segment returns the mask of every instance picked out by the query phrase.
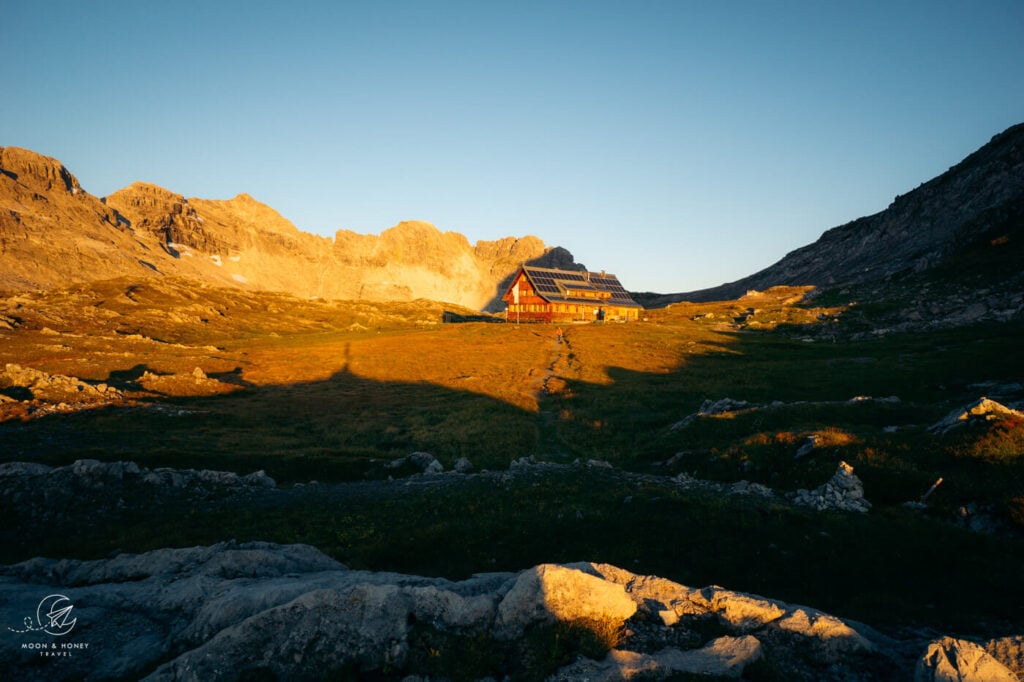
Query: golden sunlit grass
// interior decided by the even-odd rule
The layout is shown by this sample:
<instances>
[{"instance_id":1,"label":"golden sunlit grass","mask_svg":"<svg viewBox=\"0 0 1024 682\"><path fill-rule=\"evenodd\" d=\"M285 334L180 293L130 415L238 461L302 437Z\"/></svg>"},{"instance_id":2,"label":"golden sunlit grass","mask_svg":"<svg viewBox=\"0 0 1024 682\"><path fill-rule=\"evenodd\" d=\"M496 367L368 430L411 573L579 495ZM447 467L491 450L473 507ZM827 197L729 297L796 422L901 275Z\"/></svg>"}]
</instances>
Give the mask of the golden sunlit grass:
<instances>
[{"instance_id":1,"label":"golden sunlit grass","mask_svg":"<svg viewBox=\"0 0 1024 682\"><path fill-rule=\"evenodd\" d=\"M558 346L548 326L474 324L440 327L441 306L424 302L381 304L303 301L279 294L217 290L174 280L138 285L116 279L65 292L17 297L14 308L22 322L17 334L9 334L0 350L0 362L20 362L51 373L102 381L140 366L157 375L186 375L198 367L208 374L239 372L239 378L257 386L298 384L326 380L340 371L381 382L421 382L484 395L536 412L536 396L543 391L558 393L571 381L607 386L613 382L609 369L646 374L665 374L679 369L690 355L729 351L714 327L701 324L672 324L696 310L732 311L736 302L703 305L679 304L669 312L653 311L654 325L578 325L567 329L565 346ZM804 289L787 289L751 298L786 312Z\"/></svg>"},{"instance_id":2,"label":"golden sunlit grass","mask_svg":"<svg viewBox=\"0 0 1024 682\"><path fill-rule=\"evenodd\" d=\"M354 345L350 369L354 374L382 382L407 381L421 381L451 389L484 395L531 412L537 411L537 397L549 368L557 356L556 342L546 327L482 324L447 326L435 332Z\"/></svg>"},{"instance_id":3,"label":"golden sunlit grass","mask_svg":"<svg viewBox=\"0 0 1024 682\"><path fill-rule=\"evenodd\" d=\"M1024 461L1024 419L1011 416L986 425L981 435L971 434L965 444L956 448L956 454L962 457L982 459L994 463L1006 462L1007 463Z\"/></svg>"},{"instance_id":4,"label":"golden sunlit grass","mask_svg":"<svg viewBox=\"0 0 1024 682\"><path fill-rule=\"evenodd\" d=\"M686 321L695 321L706 327L719 328L737 324L752 330L767 331L782 325L795 325L830 321L842 313L843 306L816 306L803 303L813 291L814 287L778 286L764 291L752 291L737 300L700 303L682 302L673 304L663 309L646 311L647 319L657 323L678 323Z\"/></svg>"},{"instance_id":5,"label":"golden sunlit grass","mask_svg":"<svg viewBox=\"0 0 1024 682\"><path fill-rule=\"evenodd\" d=\"M785 432L771 433L760 433L752 435L744 440L744 444L748 446L769 446L773 445L794 446L809 438L814 440L815 447L821 448L834 447L845 447L861 441L856 437L838 428L830 427L824 429L808 433Z\"/></svg>"}]
</instances>

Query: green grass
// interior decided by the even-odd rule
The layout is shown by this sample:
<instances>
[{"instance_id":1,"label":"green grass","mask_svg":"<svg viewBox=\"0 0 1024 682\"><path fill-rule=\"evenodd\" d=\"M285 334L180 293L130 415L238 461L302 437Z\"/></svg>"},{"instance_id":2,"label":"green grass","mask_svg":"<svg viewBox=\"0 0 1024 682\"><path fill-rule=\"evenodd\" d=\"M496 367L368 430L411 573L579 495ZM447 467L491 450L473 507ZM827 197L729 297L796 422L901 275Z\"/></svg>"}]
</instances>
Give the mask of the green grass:
<instances>
[{"instance_id":1,"label":"green grass","mask_svg":"<svg viewBox=\"0 0 1024 682\"><path fill-rule=\"evenodd\" d=\"M25 556L58 553L68 556L103 557L114 551L212 543L226 538L311 543L353 568L407 572L458 579L479 572L522 569L539 563L587 560L614 564L638 573L660 575L693 587L714 584L804 604L881 627L920 623L961 632L1018 631L1024 624L1018 606L1024 599L1024 585L1017 579L1024 557L1023 542L971 533L895 507L865 515L819 514L756 498L715 496L682 491L667 482L625 480L613 472L573 467L563 470L528 473L510 480L479 476L456 484L405 488L386 496L374 485L340 494L322 485L243 498L180 500L125 514L112 524L79 520L81 527L36 529L17 552ZM8 562L17 543L5 541Z\"/></svg>"},{"instance_id":2,"label":"green grass","mask_svg":"<svg viewBox=\"0 0 1024 682\"><path fill-rule=\"evenodd\" d=\"M320 382L282 387L271 387L212 398L179 398L162 401L170 409L134 408L109 408L0 426L5 444L3 459L39 461L53 465L66 464L83 457L110 461L129 459L147 467L164 466L223 469L244 472L263 469L281 482L357 480L373 474L382 462L419 450L429 451L449 467L460 457L467 456L479 467L504 467L512 459L531 452L537 436L535 416L485 396L454 392L427 384L380 384L345 374Z\"/></svg>"},{"instance_id":3,"label":"green grass","mask_svg":"<svg viewBox=\"0 0 1024 682\"><path fill-rule=\"evenodd\" d=\"M1024 325L1012 323L916 334L894 334L868 341L804 342L805 330L791 325L752 334L681 316L643 324L570 327L565 348L556 346L547 326L467 324L428 330L399 325L362 333L344 329L352 313L342 306L311 307L326 328L281 325L278 337L259 330L259 321L228 300L226 326L207 336L183 326L177 339L222 345L222 350L171 349L144 359L113 354L110 367L82 368L101 378L144 362L190 368L208 361L256 382L231 396L159 398L159 406L116 407L0 424L0 459L63 464L87 457L162 466L267 472L281 483L363 481L408 473L384 468L386 462L416 450L430 451L447 466L466 456L479 468L504 469L515 458L536 454L563 461L601 459L631 471L672 475L681 471L720 481L755 480L782 491L817 487L831 476L839 459L852 463L874 508L867 516L817 514L755 499L718 497L681 491L663 478L640 481L585 468L508 479L477 477L453 485L377 487L367 482L342 492L312 485L246 497L149 497L145 489L130 491L124 511L99 498L94 513L59 524L11 523L0 532L3 562L41 555L96 558L115 552L251 539L311 543L353 567L460 578L478 571L517 570L543 562L599 561L697 586L712 583L810 605L878 625L924 624L958 632L1021 631L1023 542L1013 535L992 537L966 532L949 523L957 507L973 502L1024 528L1024 458L1020 423L935 437L925 427L980 395L971 383L1024 379L1024 357L1017 351ZM726 398L783 405L670 429L708 399ZM45 356L35 336L25 336L24 361L61 368L104 356L86 349ZM900 503L919 498L938 477L944 477L925 514L909 512ZM796 446L809 434L827 435L830 441L806 458L794 459ZM863 396L899 396L899 402L847 402ZM3 518L19 519L15 503L0 499Z\"/></svg>"}]
</instances>

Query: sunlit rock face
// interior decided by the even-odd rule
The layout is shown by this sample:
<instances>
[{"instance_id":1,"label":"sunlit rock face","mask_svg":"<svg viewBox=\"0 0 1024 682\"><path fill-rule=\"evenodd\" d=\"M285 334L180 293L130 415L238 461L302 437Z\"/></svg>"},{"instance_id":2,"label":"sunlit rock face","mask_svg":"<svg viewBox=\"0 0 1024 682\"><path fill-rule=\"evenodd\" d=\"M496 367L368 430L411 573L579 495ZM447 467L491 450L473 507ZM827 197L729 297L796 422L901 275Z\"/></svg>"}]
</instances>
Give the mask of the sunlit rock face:
<instances>
[{"instance_id":1,"label":"sunlit rock face","mask_svg":"<svg viewBox=\"0 0 1024 682\"><path fill-rule=\"evenodd\" d=\"M0 148L0 233L5 237L0 252L0 290L16 292L52 288L124 276L139 278L178 276L213 285L286 292L301 297L382 301L424 299L454 303L473 309L498 309L505 284L523 262L549 267L578 267L568 250L547 247L540 239L531 236L470 243L465 236L418 221L405 221L376 235L339 230L333 239L303 232L275 210L244 193L227 200L192 199L153 184L137 182L102 199L89 194L61 162L23 148Z\"/></svg>"},{"instance_id":2,"label":"sunlit rock face","mask_svg":"<svg viewBox=\"0 0 1024 682\"><path fill-rule=\"evenodd\" d=\"M637 611L637 606L622 586L574 568L552 565L542 565L523 572L502 600L498 610L494 627L495 635L502 639L513 639L521 635L524 628L534 622L589 620L609 621L619 626Z\"/></svg>"},{"instance_id":3,"label":"sunlit rock face","mask_svg":"<svg viewBox=\"0 0 1024 682\"><path fill-rule=\"evenodd\" d=\"M463 658L472 655L474 671L495 677L523 672L520 661L539 657L572 628L590 628L604 641L602 650L587 649L545 672L550 679L661 679L690 674L739 679L752 664L780 679L910 679L916 666L918 680L1015 680L1002 660L1012 658L1015 638L993 641L989 651L959 640L894 641L864 626L809 608L717 587L691 588L654 576L642 576L607 564L540 565L520 572L481 574L461 581L351 570L311 547L254 542L161 550L94 561L35 559L0 569L0 622L7 624L9 645L0 649L0 668L22 680L123 679L171 680L176 679L231 680L260 675L276 679L319 679L332 675L358 674L400 678L407 675L438 674L438 659L443 658L453 676L465 671ZM71 644L74 655L53 666L39 656L42 644ZM59 597L62 611L51 619L37 617L40 603Z\"/></svg>"},{"instance_id":4,"label":"sunlit rock face","mask_svg":"<svg viewBox=\"0 0 1024 682\"><path fill-rule=\"evenodd\" d=\"M1000 403L983 396L977 400L965 406L955 409L944 418L929 427L929 432L937 434L944 434L971 425L1002 420L1009 418L1024 419L1024 412L1006 407Z\"/></svg>"},{"instance_id":5,"label":"sunlit rock face","mask_svg":"<svg viewBox=\"0 0 1024 682\"><path fill-rule=\"evenodd\" d=\"M0 290L23 291L64 285L109 276L111 272L125 272L144 268L137 263L141 252L150 250L149 244L140 246L119 221L116 212L85 191L77 179L59 161L24 149L7 147L0 149Z\"/></svg>"},{"instance_id":6,"label":"sunlit rock face","mask_svg":"<svg viewBox=\"0 0 1024 682\"><path fill-rule=\"evenodd\" d=\"M914 682L1018 682L1019 678L1006 666L991 655L982 647L972 642L950 637L944 637L931 643L916 665L914 676Z\"/></svg>"}]
</instances>

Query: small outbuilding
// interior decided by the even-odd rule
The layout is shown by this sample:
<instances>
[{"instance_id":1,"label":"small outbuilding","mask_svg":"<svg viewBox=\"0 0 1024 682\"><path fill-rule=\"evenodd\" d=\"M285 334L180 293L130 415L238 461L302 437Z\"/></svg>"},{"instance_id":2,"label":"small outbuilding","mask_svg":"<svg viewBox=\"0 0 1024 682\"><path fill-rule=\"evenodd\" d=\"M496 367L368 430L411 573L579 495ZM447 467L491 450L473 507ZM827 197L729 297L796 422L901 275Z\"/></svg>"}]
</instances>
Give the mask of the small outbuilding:
<instances>
[{"instance_id":1,"label":"small outbuilding","mask_svg":"<svg viewBox=\"0 0 1024 682\"><path fill-rule=\"evenodd\" d=\"M626 321L637 320L643 308L633 300L615 275L603 272L574 271L525 266L520 267L502 298L507 305L507 321L568 323L573 322Z\"/></svg>"}]
</instances>

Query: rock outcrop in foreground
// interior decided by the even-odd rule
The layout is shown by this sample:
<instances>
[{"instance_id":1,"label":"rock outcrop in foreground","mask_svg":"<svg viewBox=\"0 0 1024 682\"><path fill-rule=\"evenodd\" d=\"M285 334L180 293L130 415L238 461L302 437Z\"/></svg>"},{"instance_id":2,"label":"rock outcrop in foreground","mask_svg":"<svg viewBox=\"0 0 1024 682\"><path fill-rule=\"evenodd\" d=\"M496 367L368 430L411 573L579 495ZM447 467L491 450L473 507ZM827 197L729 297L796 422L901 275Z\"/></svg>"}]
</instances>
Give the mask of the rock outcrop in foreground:
<instances>
[{"instance_id":1,"label":"rock outcrop in foreground","mask_svg":"<svg viewBox=\"0 0 1024 682\"><path fill-rule=\"evenodd\" d=\"M602 564L541 565L518 573L479 574L463 581L351 570L309 546L223 543L213 546L162 550L95 561L34 559L0 569L0 624L4 629L0 668L17 680L122 679L176 680L311 679L370 674L387 680L419 675L464 678L502 677L508 673L527 678L614 680L640 676L647 680L689 674L729 680L759 670L775 679L808 680L937 679L1016 679L999 657L1013 666L1021 651L1020 639L1006 638L985 648L959 639L898 643L868 628L813 609L714 587L696 589ZM545 659L545 654L571 638L600 644ZM969 669L959 667L964 650L971 653Z\"/></svg>"}]
</instances>

